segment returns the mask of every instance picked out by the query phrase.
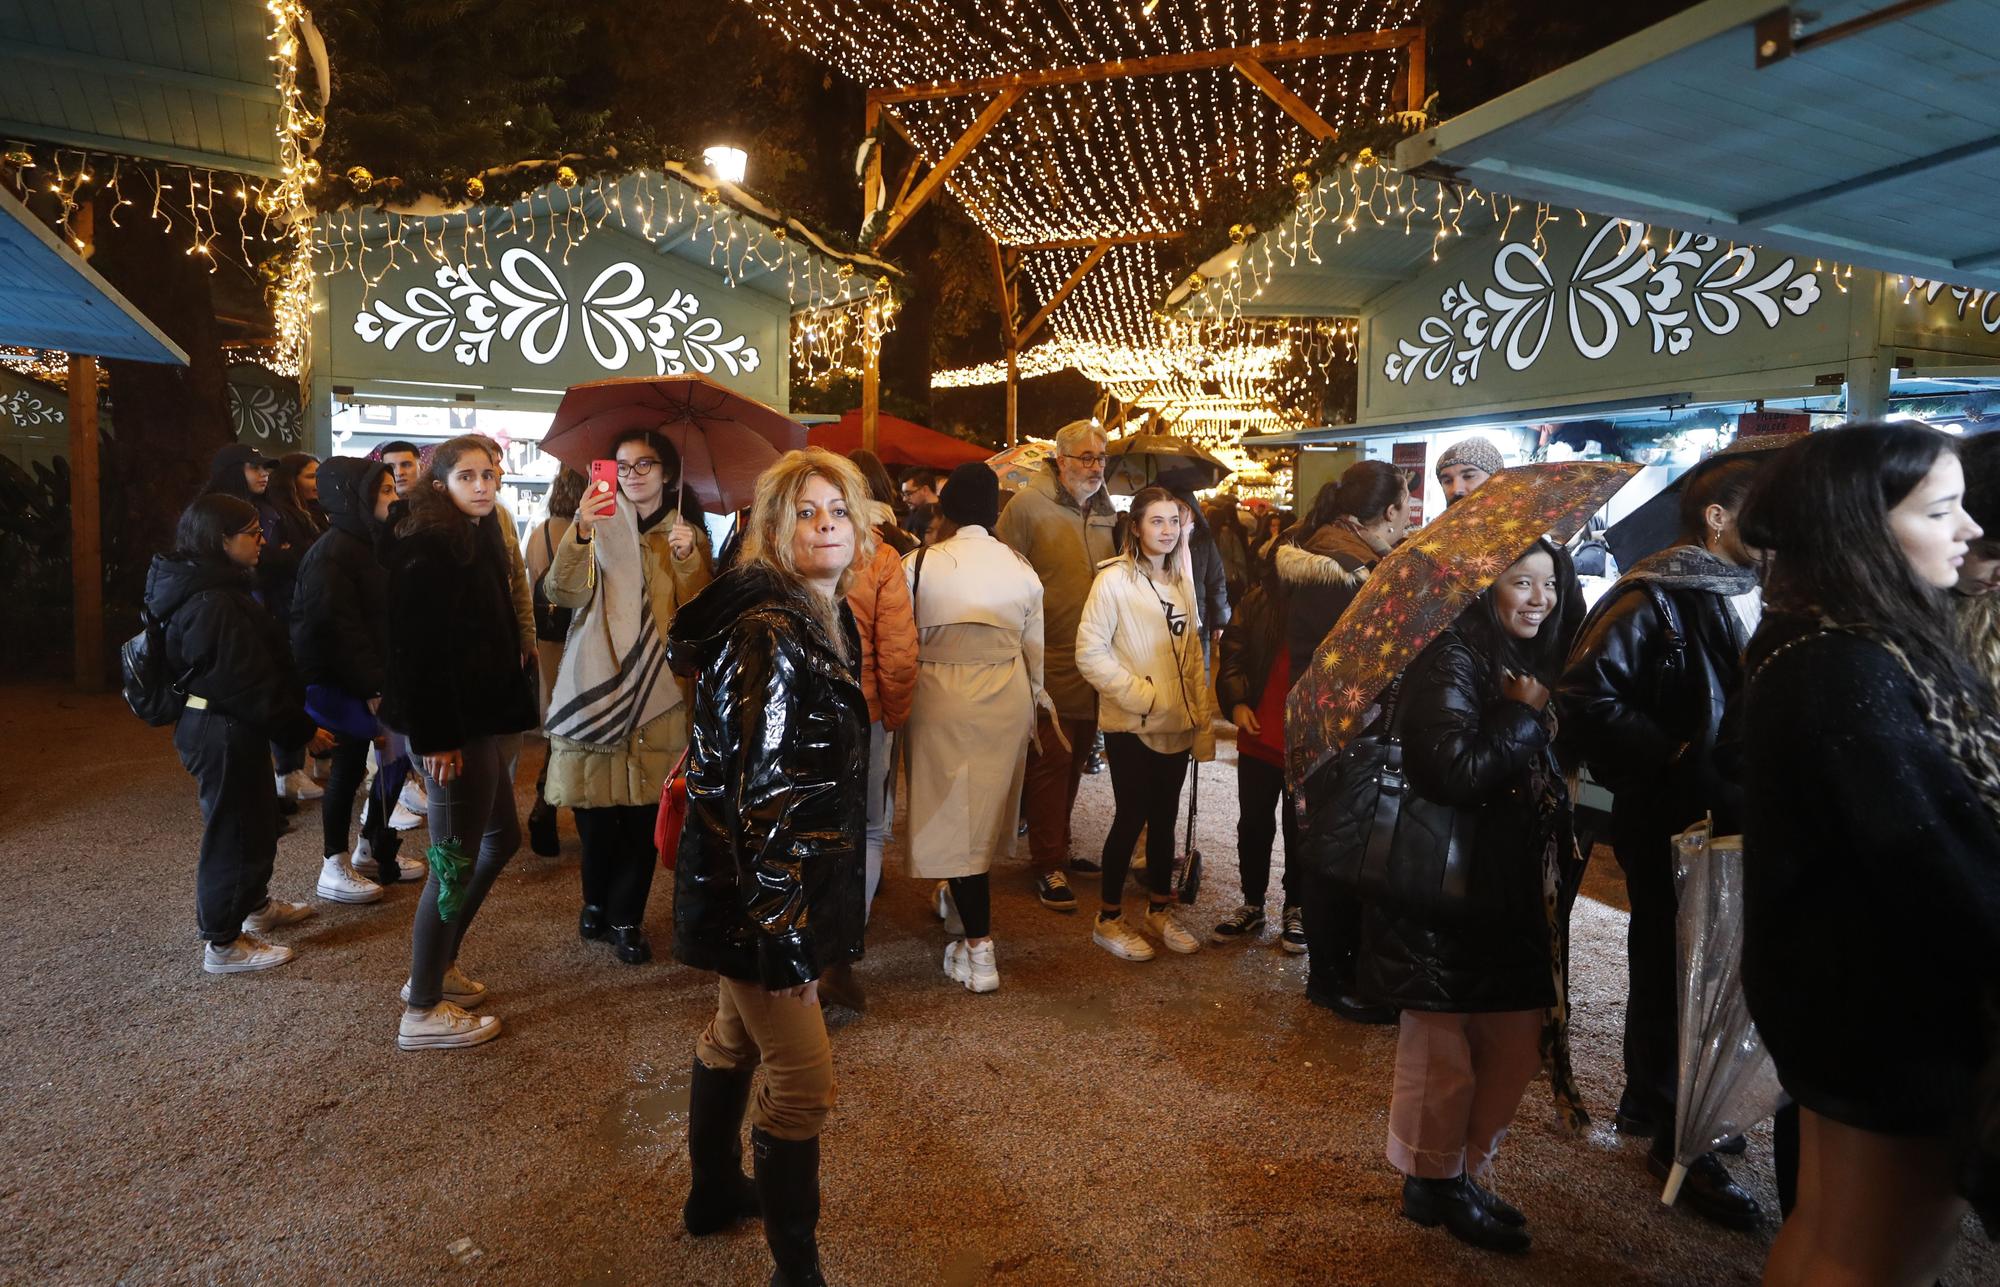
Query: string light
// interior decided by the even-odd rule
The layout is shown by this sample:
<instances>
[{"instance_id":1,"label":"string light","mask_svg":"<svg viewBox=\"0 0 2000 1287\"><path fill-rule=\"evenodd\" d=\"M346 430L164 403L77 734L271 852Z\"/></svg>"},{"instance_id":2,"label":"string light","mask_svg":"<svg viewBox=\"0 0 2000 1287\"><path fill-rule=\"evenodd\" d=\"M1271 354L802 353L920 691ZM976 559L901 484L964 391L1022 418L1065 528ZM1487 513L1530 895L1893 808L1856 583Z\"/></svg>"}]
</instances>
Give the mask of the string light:
<instances>
[{"instance_id":1,"label":"string light","mask_svg":"<svg viewBox=\"0 0 2000 1287\"><path fill-rule=\"evenodd\" d=\"M303 389L309 373L314 265L314 225L309 206L309 191L320 180L321 164L310 156L324 133L325 119L307 109L298 79L301 32L310 20L300 0L266 0L273 26L269 36L281 110L275 129L279 148L280 179L258 185L255 207L268 218L277 220L288 244L266 298L272 310L277 343L271 359L273 367L297 375Z\"/></svg>"}]
</instances>

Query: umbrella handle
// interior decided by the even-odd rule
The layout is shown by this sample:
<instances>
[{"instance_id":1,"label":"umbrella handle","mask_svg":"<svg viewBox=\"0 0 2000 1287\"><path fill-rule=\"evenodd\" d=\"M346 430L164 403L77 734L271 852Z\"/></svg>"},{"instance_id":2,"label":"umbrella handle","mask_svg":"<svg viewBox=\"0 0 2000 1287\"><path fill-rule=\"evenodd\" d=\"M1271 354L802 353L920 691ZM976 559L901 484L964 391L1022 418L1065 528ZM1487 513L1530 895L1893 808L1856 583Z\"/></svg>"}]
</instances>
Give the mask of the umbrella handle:
<instances>
[{"instance_id":1,"label":"umbrella handle","mask_svg":"<svg viewBox=\"0 0 2000 1287\"><path fill-rule=\"evenodd\" d=\"M1672 1206L1675 1202L1688 1171L1687 1165L1677 1161L1672 1166L1661 1197L1662 1205Z\"/></svg>"}]
</instances>

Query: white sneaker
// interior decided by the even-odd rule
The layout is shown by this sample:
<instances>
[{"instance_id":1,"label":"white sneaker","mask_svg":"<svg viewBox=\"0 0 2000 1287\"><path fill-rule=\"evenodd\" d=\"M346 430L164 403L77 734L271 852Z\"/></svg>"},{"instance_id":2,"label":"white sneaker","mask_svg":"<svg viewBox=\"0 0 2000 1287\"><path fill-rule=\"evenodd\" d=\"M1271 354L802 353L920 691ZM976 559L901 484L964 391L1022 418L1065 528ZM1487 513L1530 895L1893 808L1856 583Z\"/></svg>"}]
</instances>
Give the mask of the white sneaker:
<instances>
[{"instance_id":1,"label":"white sneaker","mask_svg":"<svg viewBox=\"0 0 2000 1287\"><path fill-rule=\"evenodd\" d=\"M399 1021L398 1048L405 1050L466 1047L484 1043L498 1036L501 1028L499 1018L490 1015L475 1016L449 1001L442 1001L429 1011L417 1013L405 1012Z\"/></svg>"},{"instance_id":2,"label":"white sneaker","mask_svg":"<svg viewBox=\"0 0 2000 1287\"><path fill-rule=\"evenodd\" d=\"M399 804L402 808L419 815L427 814L428 806L427 792L419 774L412 770L405 779L399 794Z\"/></svg>"},{"instance_id":3,"label":"white sneaker","mask_svg":"<svg viewBox=\"0 0 2000 1287\"><path fill-rule=\"evenodd\" d=\"M245 917L242 926L243 931L247 933L262 934L272 929L297 923L316 915L316 910L308 904L289 902L271 897L265 905Z\"/></svg>"},{"instance_id":4,"label":"white sneaker","mask_svg":"<svg viewBox=\"0 0 2000 1287\"><path fill-rule=\"evenodd\" d=\"M293 959L295 952L289 947L270 943L252 934L244 933L231 943L220 945L208 942L203 949L203 970L211 975L256 971L277 967Z\"/></svg>"},{"instance_id":5,"label":"white sneaker","mask_svg":"<svg viewBox=\"0 0 2000 1287\"><path fill-rule=\"evenodd\" d=\"M373 879L381 878L380 862L373 853L371 842L364 838L357 840L350 864L352 870L361 876ZM427 874L428 868L422 859L406 854L401 854L395 859L400 879L414 881L422 878Z\"/></svg>"},{"instance_id":6,"label":"white sneaker","mask_svg":"<svg viewBox=\"0 0 2000 1287\"><path fill-rule=\"evenodd\" d=\"M454 963L445 973L441 990L442 1000L464 1009L472 1009L483 1003L487 996L486 986L465 976ZM399 994L406 1006L410 1003L411 984L406 980Z\"/></svg>"},{"instance_id":7,"label":"white sneaker","mask_svg":"<svg viewBox=\"0 0 2000 1287\"><path fill-rule=\"evenodd\" d=\"M1154 950L1142 935L1132 928L1124 916L1111 920L1105 920L1100 913L1094 923L1092 942L1114 955L1130 961L1146 961L1154 958Z\"/></svg>"},{"instance_id":8,"label":"white sneaker","mask_svg":"<svg viewBox=\"0 0 2000 1287\"><path fill-rule=\"evenodd\" d=\"M424 823L423 814L409 809L399 800L392 812L389 822L392 829L400 832L414 830Z\"/></svg>"},{"instance_id":9,"label":"white sneaker","mask_svg":"<svg viewBox=\"0 0 2000 1287\"><path fill-rule=\"evenodd\" d=\"M961 940L948 944L944 951L943 965L945 974L974 993L987 993L997 990L999 983L995 950L991 939L971 949Z\"/></svg>"},{"instance_id":10,"label":"white sneaker","mask_svg":"<svg viewBox=\"0 0 2000 1287\"><path fill-rule=\"evenodd\" d=\"M357 875L349 869L346 853L326 856L316 887L316 893L321 898L336 902L358 904L379 901L385 894L380 885Z\"/></svg>"},{"instance_id":11,"label":"white sneaker","mask_svg":"<svg viewBox=\"0 0 2000 1287\"><path fill-rule=\"evenodd\" d=\"M1155 908L1149 907L1145 920L1147 930L1159 938L1168 949L1180 954L1190 954L1199 950L1200 940L1180 924L1171 903L1165 907Z\"/></svg>"},{"instance_id":12,"label":"white sneaker","mask_svg":"<svg viewBox=\"0 0 2000 1287\"><path fill-rule=\"evenodd\" d=\"M947 932L955 936L963 936L965 931L947 881L939 881L934 892L934 905L937 916L942 921Z\"/></svg>"},{"instance_id":13,"label":"white sneaker","mask_svg":"<svg viewBox=\"0 0 2000 1287\"><path fill-rule=\"evenodd\" d=\"M307 802L322 799L325 791L302 769L290 773L274 775L275 788L279 797L297 802Z\"/></svg>"}]
</instances>

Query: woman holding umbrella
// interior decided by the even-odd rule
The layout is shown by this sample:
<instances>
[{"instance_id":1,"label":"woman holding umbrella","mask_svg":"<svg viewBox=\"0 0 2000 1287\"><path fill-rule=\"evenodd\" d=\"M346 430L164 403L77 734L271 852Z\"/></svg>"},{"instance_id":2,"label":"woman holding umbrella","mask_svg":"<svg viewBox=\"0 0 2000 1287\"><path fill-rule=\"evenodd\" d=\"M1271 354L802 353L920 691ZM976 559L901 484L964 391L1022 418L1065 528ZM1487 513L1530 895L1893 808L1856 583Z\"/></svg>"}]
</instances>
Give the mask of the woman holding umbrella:
<instances>
[{"instance_id":1,"label":"woman holding umbrella","mask_svg":"<svg viewBox=\"0 0 2000 1287\"><path fill-rule=\"evenodd\" d=\"M758 483L740 561L680 611L668 642L669 664L693 689L693 745L688 766L688 811L675 870L675 954L684 964L718 976L718 1010L696 1045L687 1122L691 1185L682 1217L697 1236L761 1213L779 1284L818 1284L819 1135L834 1099L831 1054L817 994L822 972L861 957L863 936L868 706L856 674L861 642L843 595L854 564L867 565L875 538L862 520L867 488L852 464L822 449L787 453ZM751 1114L755 1185L742 1176L740 1130L758 1064L767 1074Z\"/></svg>"},{"instance_id":2,"label":"woman holding umbrella","mask_svg":"<svg viewBox=\"0 0 2000 1287\"><path fill-rule=\"evenodd\" d=\"M1548 687L1560 664L1552 627L1559 596L1554 549L1539 540L1416 658L1385 702L1389 734L1401 738L1409 786L1403 816L1428 805L1436 825L1417 829L1410 860L1443 868L1462 863L1463 881L1445 880L1437 897L1422 907L1371 897L1363 912L1358 971L1361 992L1402 1011L1389 1120L1388 1160L1404 1175L1402 1214L1486 1250L1523 1251L1531 1244L1522 1214L1481 1184L1528 1084L1543 1063L1545 1019L1558 1002L1561 960L1550 917L1560 847L1569 842L1570 804L1551 750L1555 733ZM1567 1090L1567 1075L1557 1076L1558 1096Z\"/></svg>"},{"instance_id":3,"label":"woman holding umbrella","mask_svg":"<svg viewBox=\"0 0 2000 1287\"><path fill-rule=\"evenodd\" d=\"M619 434L608 444L619 478L615 491L599 483L585 493L569 533L558 544L543 584L550 603L574 612L545 719L551 752L543 797L551 808L573 808L582 849L580 935L589 940L609 939L619 961L641 965L653 956L643 925L657 855L653 839L662 784L689 740L685 691L665 669L665 640L678 610L710 582L709 552L698 501L682 485L680 456L662 434L634 427Z\"/></svg>"},{"instance_id":4,"label":"woman holding umbrella","mask_svg":"<svg viewBox=\"0 0 2000 1287\"><path fill-rule=\"evenodd\" d=\"M1964 473L1949 437L1916 424L1864 424L1817 433L1785 450L1751 496L1742 519L1745 540L1772 553L1764 619L1748 650L1743 701L1744 877L1743 993L1785 1089L1802 1109L1798 1202L1773 1247L1763 1281L1776 1287L1823 1283L1928 1284L1940 1274L1956 1242L1965 1206L1955 1187L1992 1052L1990 1011L2000 950L2000 731L1991 690L1963 658L1948 597L1980 527L1963 509Z\"/></svg>"}]
</instances>

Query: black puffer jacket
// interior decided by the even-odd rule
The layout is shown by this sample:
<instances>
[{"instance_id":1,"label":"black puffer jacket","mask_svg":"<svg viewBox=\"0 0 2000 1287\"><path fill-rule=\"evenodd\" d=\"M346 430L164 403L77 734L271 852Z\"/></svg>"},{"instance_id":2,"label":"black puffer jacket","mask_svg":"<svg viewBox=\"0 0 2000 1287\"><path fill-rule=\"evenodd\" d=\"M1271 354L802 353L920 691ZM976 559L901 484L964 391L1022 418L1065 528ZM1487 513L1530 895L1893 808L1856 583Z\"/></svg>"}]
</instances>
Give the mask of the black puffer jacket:
<instances>
[{"instance_id":1,"label":"black puffer jacket","mask_svg":"<svg viewBox=\"0 0 2000 1287\"><path fill-rule=\"evenodd\" d=\"M763 565L745 563L717 578L676 614L668 639L669 667L696 684L688 766L688 812L676 862L675 954L684 964L776 990L801 985L863 953L868 711L856 672L795 592ZM838 608L848 656L859 657L859 635L844 601Z\"/></svg>"},{"instance_id":2,"label":"black puffer jacket","mask_svg":"<svg viewBox=\"0 0 2000 1287\"><path fill-rule=\"evenodd\" d=\"M2000 985L2000 836L1965 772L1927 725L1923 692L1885 647L1850 631L1820 633L1817 622L1792 614L1770 614L1751 642L1743 700L1745 917L1742 961L1744 994L1785 1088L1802 1106L1855 1128L1894 1134L1960 1134L1990 1049L1984 1016Z\"/></svg>"},{"instance_id":3,"label":"black puffer jacket","mask_svg":"<svg viewBox=\"0 0 2000 1287\"><path fill-rule=\"evenodd\" d=\"M1382 556L1350 529L1336 522L1297 539L1285 538L1275 549L1272 567L1288 592L1288 609L1282 624L1293 676L1304 676L1322 642L1365 583L1364 569L1372 569Z\"/></svg>"},{"instance_id":4,"label":"black puffer jacket","mask_svg":"<svg viewBox=\"0 0 2000 1287\"><path fill-rule=\"evenodd\" d=\"M1501 697L1493 660L1462 623L1440 636L1407 670L1394 719L1402 737L1410 792L1456 810L1452 831L1470 843L1467 903L1449 926L1372 903L1364 907L1358 974L1361 991L1382 1002L1417 1011L1488 1012L1534 1009L1554 1003L1550 936L1543 905L1542 854L1550 826L1568 827L1567 803L1556 818L1543 818L1532 781L1539 773L1554 774L1548 721L1530 707Z\"/></svg>"},{"instance_id":5,"label":"black puffer jacket","mask_svg":"<svg viewBox=\"0 0 2000 1287\"><path fill-rule=\"evenodd\" d=\"M362 700L383 694L386 679L388 648L387 604L389 576L377 556L377 543L385 534L373 516L373 500L388 466L360 458L334 457L326 461L319 472L321 501L331 525L308 552L299 570L294 595L293 649L306 683L329 685Z\"/></svg>"},{"instance_id":6,"label":"black puffer jacket","mask_svg":"<svg viewBox=\"0 0 2000 1287\"><path fill-rule=\"evenodd\" d=\"M1611 589L1586 620L1556 691L1565 741L1590 766L1593 776L1616 793L1615 817L1675 833L1713 809L1727 809L1735 789L1715 769L1714 750L1726 705L1742 680L1741 629L1727 600L1717 593L1687 588L1646 588L1628 576ZM1653 598L1655 592L1666 601L1681 642L1678 680L1668 682L1669 628Z\"/></svg>"},{"instance_id":7,"label":"black puffer jacket","mask_svg":"<svg viewBox=\"0 0 2000 1287\"><path fill-rule=\"evenodd\" d=\"M1288 605L1284 584L1275 577L1268 577L1245 593L1224 633L1216 661L1215 680L1219 710L1227 717L1238 704L1255 709L1264 695L1273 664L1285 659L1284 627Z\"/></svg>"},{"instance_id":8,"label":"black puffer jacket","mask_svg":"<svg viewBox=\"0 0 2000 1287\"><path fill-rule=\"evenodd\" d=\"M269 740L286 745L303 745L317 730L304 710L304 691L293 666L283 627L255 600L250 573L225 562L187 560L159 554L149 567L145 595L147 609L165 623L167 674L186 677L185 691L208 701L210 710L239 720L263 732Z\"/></svg>"},{"instance_id":9,"label":"black puffer jacket","mask_svg":"<svg viewBox=\"0 0 2000 1287\"><path fill-rule=\"evenodd\" d=\"M388 660L380 719L408 737L415 753L432 754L461 749L471 739L523 731L539 723L537 686L521 655L520 633L509 585L509 561L494 524L502 522L497 512L477 526L467 523L464 530L425 527L391 541L382 555L388 574Z\"/></svg>"}]
</instances>

